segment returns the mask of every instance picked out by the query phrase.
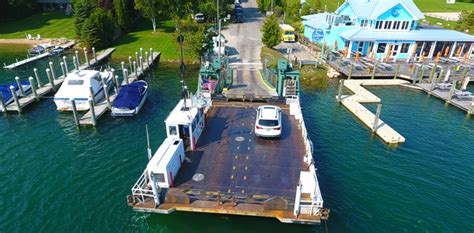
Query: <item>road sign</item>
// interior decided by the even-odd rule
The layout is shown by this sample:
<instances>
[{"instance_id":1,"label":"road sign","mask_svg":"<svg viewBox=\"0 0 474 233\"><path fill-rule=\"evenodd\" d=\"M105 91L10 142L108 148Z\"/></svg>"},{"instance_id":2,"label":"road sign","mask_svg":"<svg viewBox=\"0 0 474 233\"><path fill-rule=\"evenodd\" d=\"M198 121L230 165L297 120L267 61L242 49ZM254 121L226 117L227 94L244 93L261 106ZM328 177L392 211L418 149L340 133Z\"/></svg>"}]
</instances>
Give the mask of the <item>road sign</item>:
<instances>
[{"instance_id":1,"label":"road sign","mask_svg":"<svg viewBox=\"0 0 474 233\"><path fill-rule=\"evenodd\" d=\"M314 30L312 34L312 38L313 42L320 42L324 37L324 31L320 29L315 29L317 30Z\"/></svg>"}]
</instances>

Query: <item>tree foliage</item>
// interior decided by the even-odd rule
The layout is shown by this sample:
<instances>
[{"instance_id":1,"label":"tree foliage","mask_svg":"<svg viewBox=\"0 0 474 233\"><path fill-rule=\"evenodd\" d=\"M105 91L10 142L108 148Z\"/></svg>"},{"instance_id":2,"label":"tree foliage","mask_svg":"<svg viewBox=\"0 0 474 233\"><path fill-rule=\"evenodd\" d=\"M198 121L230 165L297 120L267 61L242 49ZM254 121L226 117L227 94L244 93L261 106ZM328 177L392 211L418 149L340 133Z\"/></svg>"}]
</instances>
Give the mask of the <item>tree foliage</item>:
<instances>
[{"instance_id":1,"label":"tree foliage","mask_svg":"<svg viewBox=\"0 0 474 233\"><path fill-rule=\"evenodd\" d=\"M80 39L82 36L82 30L84 22L88 19L95 6L93 4L86 0L77 0L74 5L74 25L76 34Z\"/></svg>"},{"instance_id":2,"label":"tree foliage","mask_svg":"<svg viewBox=\"0 0 474 233\"><path fill-rule=\"evenodd\" d=\"M110 45L114 37L115 29L116 27L111 13L104 10L100 8L96 8L89 17L83 23L81 33L81 40L86 47L94 47L97 49L105 48Z\"/></svg>"},{"instance_id":3,"label":"tree foliage","mask_svg":"<svg viewBox=\"0 0 474 233\"><path fill-rule=\"evenodd\" d=\"M114 4L116 19L117 24L122 30L126 31L128 30L129 20L129 15L128 8L126 0L114 0Z\"/></svg>"},{"instance_id":4,"label":"tree foliage","mask_svg":"<svg viewBox=\"0 0 474 233\"><path fill-rule=\"evenodd\" d=\"M463 31L468 30L469 33L474 33L474 11L463 11L461 14L461 16L458 24L456 28L457 30L461 30Z\"/></svg>"},{"instance_id":5,"label":"tree foliage","mask_svg":"<svg viewBox=\"0 0 474 233\"><path fill-rule=\"evenodd\" d=\"M306 0L305 4L303 6L301 11L301 15L305 15L314 14L318 13L319 10L321 10L321 4L320 0Z\"/></svg>"},{"instance_id":6,"label":"tree foliage","mask_svg":"<svg viewBox=\"0 0 474 233\"><path fill-rule=\"evenodd\" d=\"M284 8L285 18L285 22L291 23L300 20L299 12L300 6L300 0L284 0L284 5L283 3Z\"/></svg>"},{"instance_id":7,"label":"tree foliage","mask_svg":"<svg viewBox=\"0 0 474 233\"><path fill-rule=\"evenodd\" d=\"M27 16L33 13L37 8L37 6L36 1L32 0L0 0L0 21L4 21L8 19L11 19L23 17Z\"/></svg>"},{"instance_id":8,"label":"tree foliage","mask_svg":"<svg viewBox=\"0 0 474 233\"><path fill-rule=\"evenodd\" d=\"M274 15L271 16L266 18L262 28L262 41L264 45L270 48L272 48L280 43L281 39L281 33L279 25L278 18Z\"/></svg>"},{"instance_id":9,"label":"tree foliage","mask_svg":"<svg viewBox=\"0 0 474 233\"><path fill-rule=\"evenodd\" d=\"M156 18L161 15L165 15L167 3L165 0L135 0L135 9L139 11L142 15L144 17L151 20L152 21L153 31L156 32Z\"/></svg>"}]
</instances>

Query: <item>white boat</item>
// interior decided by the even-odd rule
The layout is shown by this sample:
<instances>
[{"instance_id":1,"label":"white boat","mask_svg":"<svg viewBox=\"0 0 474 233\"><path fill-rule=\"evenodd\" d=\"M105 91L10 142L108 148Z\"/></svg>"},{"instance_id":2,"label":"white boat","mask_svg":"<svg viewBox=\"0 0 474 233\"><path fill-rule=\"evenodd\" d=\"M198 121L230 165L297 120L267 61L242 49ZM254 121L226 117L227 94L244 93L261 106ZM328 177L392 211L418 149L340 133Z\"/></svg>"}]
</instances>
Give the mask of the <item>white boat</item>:
<instances>
[{"instance_id":1,"label":"white boat","mask_svg":"<svg viewBox=\"0 0 474 233\"><path fill-rule=\"evenodd\" d=\"M90 107L87 99L91 96L90 87L91 87L94 94L94 102L98 102L105 98L103 84L107 85L107 91L109 91L112 86L112 73L109 71L101 72L93 70L81 70L68 74L62 85L54 97L54 101L59 111L72 111L71 99L75 99L76 107L78 111L84 111L89 110Z\"/></svg>"},{"instance_id":2,"label":"white boat","mask_svg":"<svg viewBox=\"0 0 474 233\"><path fill-rule=\"evenodd\" d=\"M111 116L132 116L137 114L144 104L147 96L148 86L148 82L141 80L125 85L121 86L117 96L112 104Z\"/></svg>"}]
</instances>

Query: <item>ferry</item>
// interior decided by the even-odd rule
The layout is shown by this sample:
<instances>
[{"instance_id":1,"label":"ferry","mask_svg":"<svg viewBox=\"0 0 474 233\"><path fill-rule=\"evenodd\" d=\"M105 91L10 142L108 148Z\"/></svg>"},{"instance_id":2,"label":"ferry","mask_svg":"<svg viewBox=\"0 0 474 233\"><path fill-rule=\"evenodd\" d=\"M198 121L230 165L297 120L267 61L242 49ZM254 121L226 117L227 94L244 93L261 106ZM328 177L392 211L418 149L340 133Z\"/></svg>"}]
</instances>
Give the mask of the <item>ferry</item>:
<instances>
[{"instance_id":1,"label":"ferry","mask_svg":"<svg viewBox=\"0 0 474 233\"><path fill-rule=\"evenodd\" d=\"M88 99L93 96L93 100L97 102L103 99L105 95L104 92L104 84L108 86L106 91L109 91L112 86L113 74L109 71L100 72L93 70L81 70L68 74L58 92L55 94L54 99L58 111L73 111L71 101L75 99L77 111L85 111L89 110L90 106L88 102Z\"/></svg>"},{"instance_id":2,"label":"ferry","mask_svg":"<svg viewBox=\"0 0 474 233\"><path fill-rule=\"evenodd\" d=\"M313 154L313 145L307 134L299 100L299 72L293 70L286 60L279 63L278 97L256 97L249 101L245 101L245 96L226 96L226 91L233 72L225 72L225 62L217 61L204 63L200 71L198 90L195 95L190 95L185 88L181 97L164 122L166 137L154 155L148 150L149 161L144 171L132 188L127 200L133 210L141 212L168 214L178 211L268 217L276 218L284 223L319 224L329 216L329 210L323 207L323 199L320 191ZM281 112L281 136L277 139L259 138L254 131L258 107L266 105L276 106ZM201 82L203 77L213 80L212 88L205 82Z\"/></svg>"}]
</instances>

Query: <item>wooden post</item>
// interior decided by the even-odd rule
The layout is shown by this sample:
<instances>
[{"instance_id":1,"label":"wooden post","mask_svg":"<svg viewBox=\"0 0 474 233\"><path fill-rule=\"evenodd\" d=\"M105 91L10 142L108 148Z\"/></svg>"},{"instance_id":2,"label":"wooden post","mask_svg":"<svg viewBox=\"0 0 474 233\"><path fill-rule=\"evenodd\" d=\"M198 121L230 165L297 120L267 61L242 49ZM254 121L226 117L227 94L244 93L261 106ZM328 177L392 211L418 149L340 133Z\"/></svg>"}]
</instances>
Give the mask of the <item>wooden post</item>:
<instances>
[{"instance_id":1,"label":"wooden post","mask_svg":"<svg viewBox=\"0 0 474 233\"><path fill-rule=\"evenodd\" d=\"M348 80L350 80L352 75L353 69L353 63L350 63L350 66L348 76Z\"/></svg>"},{"instance_id":2,"label":"wooden post","mask_svg":"<svg viewBox=\"0 0 474 233\"><path fill-rule=\"evenodd\" d=\"M63 74L64 78L67 77L67 74L64 67L64 63L62 62L60 62L61 69Z\"/></svg>"},{"instance_id":3,"label":"wooden post","mask_svg":"<svg viewBox=\"0 0 474 233\"><path fill-rule=\"evenodd\" d=\"M446 103L450 103L456 87L457 83L457 82L455 79L450 90L448 94L448 96L446 100Z\"/></svg>"},{"instance_id":4,"label":"wooden post","mask_svg":"<svg viewBox=\"0 0 474 233\"><path fill-rule=\"evenodd\" d=\"M2 108L3 112L7 112L7 110L6 105L4 101L3 96L4 95L0 94L0 104Z\"/></svg>"},{"instance_id":5,"label":"wooden post","mask_svg":"<svg viewBox=\"0 0 474 233\"><path fill-rule=\"evenodd\" d=\"M143 74L144 71L143 58L144 57L140 56L140 63L141 71ZM138 80L138 77L137 78Z\"/></svg>"},{"instance_id":6,"label":"wooden post","mask_svg":"<svg viewBox=\"0 0 474 233\"><path fill-rule=\"evenodd\" d=\"M33 71L37 82L38 88L41 88L43 85L40 79L38 74L38 70L35 68L34 67Z\"/></svg>"},{"instance_id":7,"label":"wooden post","mask_svg":"<svg viewBox=\"0 0 474 233\"><path fill-rule=\"evenodd\" d=\"M77 110L76 103L75 99L73 97L71 100L72 111L73 110L74 121L76 125L77 126L81 125L80 124Z\"/></svg>"},{"instance_id":8,"label":"wooden post","mask_svg":"<svg viewBox=\"0 0 474 233\"><path fill-rule=\"evenodd\" d=\"M377 62L375 61L374 60L372 73L371 78L371 79L375 79L376 70L377 66Z\"/></svg>"},{"instance_id":9,"label":"wooden post","mask_svg":"<svg viewBox=\"0 0 474 233\"><path fill-rule=\"evenodd\" d=\"M93 87L91 86L89 86L89 93L90 97L94 103L94 106L96 104L95 101L95 95L93 89Z\"/></svg>"},{"instance_id":10,"label":"wooden post","mask_svg":"<svg viewBox=\"0 0 474 233\"><path fill-rule=\"evenodd\" d=\"M416 84L418 72L418 66L414 66L412 78L413 80L412 79L412 84Z\"/></svg>"},{"instance_id":11,"label":"wooden post","mask_svg":"<svg viewBox=\"0 0 474 233\"><path fill-rule=\"evenodd\" d=\"M138 80L138 73L137 68L137 64L135 61L133 62L135 74L136 78L135 76L136 80Z\"/></svg>"},{"instance_id":12,"label":"wooden post","mask_svg":"<svg viewBox=\"0 0 474 233\"><path fill-rule=\"evenodd\" d=\"M425 66L423 65L422 64L421 71L419 77L419 82L420 84L423 80L425 70Z\"/></svg>"},{"instance_id":13,"label":"wooden post","mask_svg":"<svg viewBox=\"0 0 474 233\"><path fill-rule=\"evenodd\" d=\"M428 92L428 93L430 96L435 86L436 82L436 78L433 77L431 81L431 84L430 88Z\"/></svg>"},{"instance_id":14,"label":"wooden post","mask_svg":"<svg viewBox=\"0 0 474 233\"><path fill-rule=\"evenodd\" d=\"M129 62L130 68L129 69L132 73L133 71L132 58L133 57L129 56Z\"/></svg>"},{"instance_id":15,"label":"wooden post","mask_svg":"<svg viewBox=\"0 0 474 233\"><path fill-rule=\"evenodd\" d=\"M437 68L437 64L434 64L429 77L429 82L431 82L435 73Z\"/></svg>"},{"instance_id":16,"label":"wooden post","mask_svg":"<svg viewBox=\"0 0 474 233\"><path fill-rule=\"evenodd\" d=\"M84 52L85 60L87 65L90 66L90 62L88 57L87 54L87 48L82 49L84 50Z\"/></svg>"},{"instance_id":17,"label":"wooden post","mask_svg":"<svg viewBox=\"0 0 474 233\"><path fill-rule=\"evenodd\" d=\"M32 93L36 100L39 100L39 97L37 93L36 86L34 85L34 81L33 77L30 76L28 79L30 83L32 91Z\"/></svg>"},{"instance_id":18,"label":"wooden post","mask_svg":"<svg viewBox=\"0 0 474 233\"><path fill-rule=\"evenodd\" d=\"M67 62L66 56L63 56L63 60L65 69L66 70L66 74L69 73Z\"/></svg>"},{"instance_id":19,"label":"wooden post","mask_svg":"<svg viewBox=\"0 0 474 233\"><path fill-rule=\"evenodd\" d=\"M338 64L338 68L340 71L341 64L342 66L343 57L342 55L339 59Z\"/></svg>"},{"instance_id":20,"label":"wooden post","mask_svg":"<svg viewBox=\"0 0 474 233\"><path fill-rule=\"evenodd\" d=\"M143 50L145 49L141 48L140 49L140 57L143 57Z\"/></svg>"},{"instance_id":21,"label":"wooden post","mask_svg":"<svg viewBox=\"0 0 474 233\"><path fill-rule=\"evenodd\" d=\"M75 53L76 60L77 62L77 66L80 67L80 62L79 51L76 50Z\"/></svg>"},{"instance_id":22,"label":"wooden post","mask_svg":"<svg viewBox=\"0 0 474 233\"><path fill-rule=\"evenodd\" d=\"M129 84L128 75L129 77L128 70L129 69L123 69L123 77L125 78L123 78L127 86Z\"/></svg>"},{"instance_id":23,"label":"wooden post","mask_svg":"<svg viewBox=\"0 0 474 233\"><path fill-rule=\"evenodd\" d=\"M398 63L395 71L394 78L395 80L398 76L400 71L401 65L402 64Z\"/></svg>"},{"instance_id":24,"label":"wooden post","mask_svg":"<svg viewBox=\"0 0 474 233\"><path fill-rule=\"evenodd\" d=\"M440 72L437 78L437 82L440 83L442 81L445 69L443 68L441 68Z\"/></svg>"},{"instance_id":25,"label":"wooden post","mask_svg":"<svg viewBox=\"0 0 474 233\"><path fill-rule=\"evenodd\" d=\"M92 117L92 122L93 126L96 126L97 124L96 120L96 116L94 106L95 106L93 98L89 98L88 101L89 104Z\"/></svg>"},{"instance_id":26,"label":"wooden post","mask_svg":"<svg viewBox=\"0 0 474 233\"><path fill-rule=\"evenodd\" d=\"M47 76L51 86L53 89L54 90L56 89L53 77L52 76L51 71L48 67L46 70Z\"/></svg>"},{"instance_id":27,"label":"wooden post","mask_svg":"<svg viewBox=\"0 0 474 233\"><path fill-rule=\"evenodd\" d=\"M120 86L118 82L118 75L115 75L114 77L113 75L115 87L115 92L118 93L119 87Z\"/></svg>"},{"instance_id":28,"label":"wooden post","mask_svg":"<svg viewBox=\"0 0 474 233\"><path fill-rule=\"evenodd\" d=\"M21 113L21 105L20 105L18 97L14 86L11 86L9 87L12 95L14 99L15 104L17 107L18 113Z\"/></svg>"},{"instance_id":29,"label":"wooden post","mask_svg":"<svg viewBox=\"0 0 474 233\"><path fill-rule=\"evenodd\" d=\"M49 64L50 69L51 73L53 79L56 79L56 77L53 66L53 62L50 61Z\"/></svg>"},{"instance_id":30,"label":"wooden post","mask_svg":"<svg viewBox=\"0 0 474 233\"><path fill-rule=\"evenodd\" d=\"M135 60L138 64L139 60L138 52L135 52L135 56L136 60Z\"/></svg>"},{"instance_id":31,"label":"wooden post","mask_svg":"<svg viewBox=\"0 0 474 233\"><path fill-rule=\"evenodd\" d=\"M150 60L148 55L148 51L146 51L145 53L146 63L147 61L147 66L148 68L150 64Z\"/></svg>"},{"instance_id":32,"label":"wooden post","mask_svg":"<svg viewBox=\"0 0 474 233\"><path fill-rule=\"evenodd\" d=\"M344 83L344 79L341 79L339 82L338 96L337 101L340 102L342 101L342 92Z\"/></svg>"},{"instance_id":33,"label":"wooden post","mask_svg":"<svg viewBox=\"0 0 474 233\"><path fill-rule=\"evenodd\" d=\"M20 96L26 96L25 92L22 85L19 77L17 76L16 75L15 80L17 85L20 91Z\"/></svg>"},{"instance_id":34,"label":"wooden post","mask_svg":"<svg viewBox=\"0 0 474 233\"><path fill-rule=\"evenodd\" d=\"M150 55L151 63L153 63L153 57L154 59L153 53L154 55L153 50L153 48L150 48Z\"/></svg>"},{"instance_id":35,"label":"wooden post","mask_svg":"<svg viewBox=\"0 0 474 233\"><path fill-rule=\"evenodd\" d=\"M96 64L98 62L96 52L95 47L92 47L93 55L95 62Z\"/></svg>"},{"instance_id":36,"label":"wooden post","mask_svg":"<svg viewBox=\"0 0 474 233\"><path fill-rule=\"evenodd\" d=\"M73 57L73 63L76 71L79 70L79 67L76 57Z\"/></svg>"},{"instance_id":37,"label":"wooden post","mask_svg":"<svg viewBox=\"0 0 474 233\"><path fill-rule=\"evenodd\" d=\"M103 86L105 98L106 100L108 109L111 109L111 104L109 94L107 89L108 87L105 83Z\"/></svg>"},{"instance_id":38,"label":"wooden post","mask_svg":"<svg viewBox=\"0 0 474 233\"><path fill-rule=\"evenodd\" d=\"M375 134L378 128L378 122L380 117L382 104L380 103L378 103L377 106L377 108L374 121L373 129L372 129Z\"/></svg>"},{"instance_id":39,"label":"wooden post","mask_svg":"<svg viewBox=\"0 0 474 233\"><path fill-rule=\"evenodd\" d=\"M121 63L121 69L124 70L125 68L125 63L123 60Z\"/></svg>"}]
</instances>

